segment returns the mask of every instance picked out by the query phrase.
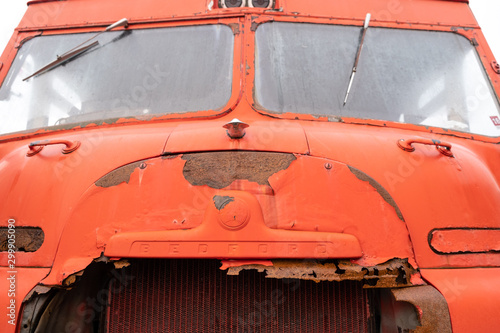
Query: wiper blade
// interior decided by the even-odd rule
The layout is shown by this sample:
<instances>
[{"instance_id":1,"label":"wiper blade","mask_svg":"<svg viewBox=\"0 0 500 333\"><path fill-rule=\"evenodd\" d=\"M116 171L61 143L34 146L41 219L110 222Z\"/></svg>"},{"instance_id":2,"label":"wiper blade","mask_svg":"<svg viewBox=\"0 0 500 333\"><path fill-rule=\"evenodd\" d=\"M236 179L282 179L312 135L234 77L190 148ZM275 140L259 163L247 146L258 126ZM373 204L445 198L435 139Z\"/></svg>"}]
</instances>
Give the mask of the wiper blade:
<instances>
[{"instance_id":1,"label":"wiper blade","mask_svg":"<svg viewBox=\"0 0 500 333\"><path fill-rule=\"evenodd\" d=\"M35 76L40 75L69 61L77 56L98 45L100 42L96 41L91 44L85 46L81 46L86 44L97 37L103 33L111 30L115 28L123 26L126 28L128 27L128 19L124 18L108 26L105 30L98 33L93 36L77 46L60 56L57 56L57 59L40 69L31 75L22 80L25 81Z\"/></svg>"},{"instance_id":2,"label":"wiper blade","mask_svg":"<svg viewBox=\"0 0 500 333\"><path fill-rule=\"evenodd\" d=\"M98 45L100 43L97 41L93 42L93 43L70 52L66 53L62 56L57 56L57 59L53 61L29 76L23 79L24 82L32 77L33 77L44 73L65 63L69 61L77 56Z\"/></svg>"},{"instance_id":3,"label":"wiper blade","mask_svg":"<svg viewBox=\"0 0 500 333\"><path fill-rule=\"evenodd\" d=\"M357 52L354 64L351 74L350 79L345 97L343 105L344 106L346 105L349 94L351 89L355 74L356 74L358 64L360 57L361 52L363 45L366 32L369 26L371 15L372 14L368 13L365 19L361 37L359 43Z\"/></svg>"}]
</instances>

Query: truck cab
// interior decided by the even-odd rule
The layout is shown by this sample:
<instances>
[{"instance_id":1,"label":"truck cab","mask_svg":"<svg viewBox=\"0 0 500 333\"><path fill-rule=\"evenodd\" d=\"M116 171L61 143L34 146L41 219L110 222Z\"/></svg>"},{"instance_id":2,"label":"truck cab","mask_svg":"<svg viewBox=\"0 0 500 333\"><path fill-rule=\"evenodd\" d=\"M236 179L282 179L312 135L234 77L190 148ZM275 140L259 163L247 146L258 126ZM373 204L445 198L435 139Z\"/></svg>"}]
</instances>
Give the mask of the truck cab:
<instances>
[{"instance_id":1,"label":"truck cab","mask_svg":"<svg viewBox=\"0 0 500 333\"><path fill-rule=\"evenodd\" d=\"M500 325L500 201L500 70L466 0L314 0L183 0L33 0L0 59L0 269L2 273L0 305L8 314L0 324L1 332L300 332L489 332Z\"/></svg>"}]
</instances>

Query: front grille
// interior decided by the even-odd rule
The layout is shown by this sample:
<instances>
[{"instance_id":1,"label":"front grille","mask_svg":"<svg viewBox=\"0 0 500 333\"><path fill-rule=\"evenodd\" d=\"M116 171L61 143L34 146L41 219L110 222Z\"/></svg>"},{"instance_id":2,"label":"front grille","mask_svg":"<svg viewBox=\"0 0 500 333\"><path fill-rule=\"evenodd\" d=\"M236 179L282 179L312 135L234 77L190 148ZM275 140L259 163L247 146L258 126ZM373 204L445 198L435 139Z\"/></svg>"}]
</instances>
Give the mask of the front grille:
<instances>
[{"instance_id":1,"label":"front grille","mask_svg":"<svg viewBox=\"0 0 500 333\"><path fill-rule=\"evenodd\" d=\"M220 262L215 260L137 260L125 269L126 278L124 285L120 285L118 280L112 282L107 315L107 328L110 333L135 332L321 332L375 332L375 318L370 314L371 290L363 289L361 283L348 281L342 282L326 282L316 283L311 281L266 279L264 273L259 273L255 270L243 271L237 276L229 276L219 269Z\"/></svg>"}]
</instances>

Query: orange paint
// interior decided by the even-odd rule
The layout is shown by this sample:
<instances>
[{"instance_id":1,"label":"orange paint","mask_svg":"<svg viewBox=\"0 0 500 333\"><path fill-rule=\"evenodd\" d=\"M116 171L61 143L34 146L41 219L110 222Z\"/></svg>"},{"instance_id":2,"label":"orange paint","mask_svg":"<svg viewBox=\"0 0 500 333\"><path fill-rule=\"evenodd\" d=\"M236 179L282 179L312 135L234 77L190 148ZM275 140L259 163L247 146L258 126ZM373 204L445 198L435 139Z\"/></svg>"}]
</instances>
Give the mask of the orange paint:
<instances>
[{"instance_id":1,"label":"orange paint","mask_svg":"<svg viewBox=\"0 0 500 333\"><path fill-rule=\"evenodd\" d=\"M436 252L449 254L472 253L477 253L500 252L500 229L458 229L438 229L429 234L430 245Z\"/></svg>"}]
</instances>

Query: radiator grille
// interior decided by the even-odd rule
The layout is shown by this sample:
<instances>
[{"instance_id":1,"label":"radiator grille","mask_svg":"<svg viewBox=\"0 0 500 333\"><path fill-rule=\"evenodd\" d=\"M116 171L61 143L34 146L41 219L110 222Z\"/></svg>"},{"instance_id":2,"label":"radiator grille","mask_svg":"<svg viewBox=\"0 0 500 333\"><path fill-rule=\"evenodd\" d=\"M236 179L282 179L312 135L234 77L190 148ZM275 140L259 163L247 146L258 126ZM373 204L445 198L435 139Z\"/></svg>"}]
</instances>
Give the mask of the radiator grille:
<instances>
[{"instance_id":1,"label":"radiator grille","mask_svg":"<svg viewBox=\"0 0 500 333\"><path fill-rule=\"evenodd\" d=\"M339 283L335 282L326 282L316 283L311 281L266 279L264 274L254 270L241 272L239 276L229 276L219 269L220 262L215 260L136 260L125 271L127 277L125 285L119 285L119 280L111 281L116 284L110 288L109 307L107 313L107 327L109 333L136 332L327 332L373 332L375 325L373 316L370 316L370 290L363 289L361 283L347 281Z\"/></svg>"}]
</instances>

